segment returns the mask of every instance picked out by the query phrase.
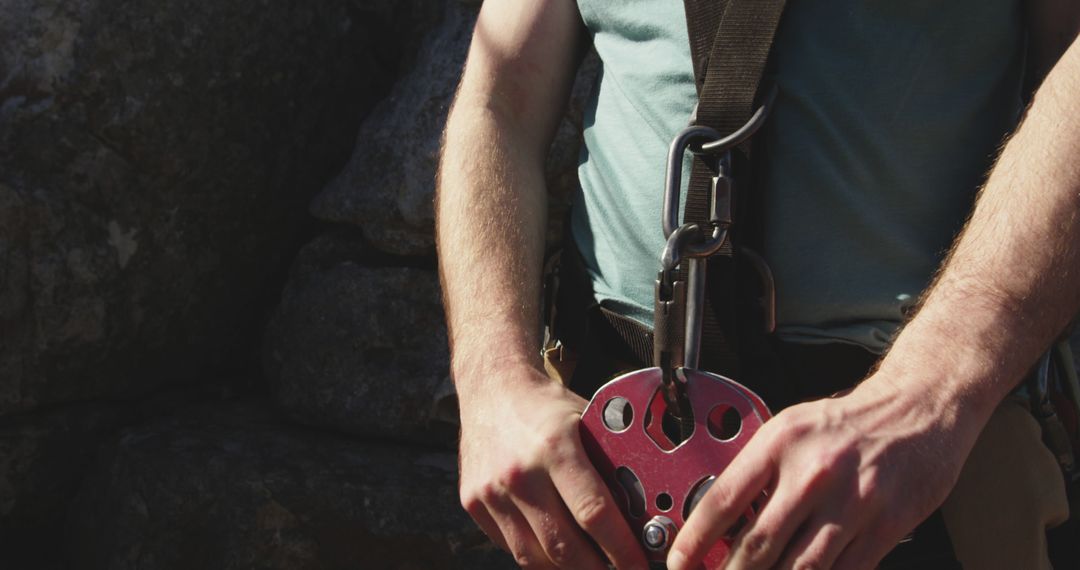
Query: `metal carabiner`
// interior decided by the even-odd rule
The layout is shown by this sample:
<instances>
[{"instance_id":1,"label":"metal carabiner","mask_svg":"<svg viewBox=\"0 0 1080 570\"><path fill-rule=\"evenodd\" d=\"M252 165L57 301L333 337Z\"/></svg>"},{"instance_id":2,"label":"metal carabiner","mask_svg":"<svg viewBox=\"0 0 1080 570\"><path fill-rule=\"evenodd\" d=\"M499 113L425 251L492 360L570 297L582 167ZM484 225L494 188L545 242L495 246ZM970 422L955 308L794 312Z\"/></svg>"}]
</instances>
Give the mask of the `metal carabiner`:
<instances>
[{"instance_id":1,"label":"metal carabiner","mask_svg":"<svg viewBox=\"0 0 1080 570\"><path fill-rule=\"evenodd\" d=\"M701 126L691 126L682 130L671 143L667 159L662 216L663 229L665 238L669 238L679 226L679 212L682 176L683 158L686 150L690 149L692 141L701 140L717 141L723 137L719 132L712 128Z\"/></svg>"},{"instance_id":2,"label":"metal carabiner","mask_svg":"<svg viewBox=\"0 0 1080 570\"><path fill-rule=\"evenodd\" d=\"M731 174L731 150L754 134L763 124L775 95L775 88L748 122L731 134L724 136L714 129L702 126L690 126L679 133L671 143L667 159L662 218L662 226L666 242L661 255L661 270L656 282L654 314L654 362L661 370L665 400L686 433L692 431L692 421L686 396L678 385L674 372L676 368L697 369L699 365L705 288L706 259L721 250L728 240L732 221L732 203L734 192L734 179ZM716 156L711 188L708 225L693 223L679 224L679 204L681 191L683 162L687 149L696 155ZM687 282L679 280L676 269L688 258Z\"/></svg>"},{"instance_id":3,"label":"metal carabiner","mask_svg":"<svg viewBox=\"0 0 1080 570\"><path fill-rule=\"evenodd\" d=\"M676 267L683 256L689 257L687 276L685 320L683 363L686 367L697 368L700 360L700 347L706 271L705 260L721 250L728 239L732 222L732 204L735 192L734 178L732 172L731 150L746 141L758 131L764 123L776 98L777 90L774 85L762 104L745 124L731 134L724 136L710 127L692 125L682 130L671 143L667 159L662 218L663 232L668 241L662 255L662 263ZM696 155L716 156L715 171L710 190L709 237L703 240L672 239L685 225L680 226L679 213L683 162L687 150ZM763 283L766 330L771 333L775 327L775 292L771 272L762 259L751 252L746 252L752 254L749 258ZM696 233L704 233L705 229L699 228Z\"/></svg>"},{"instance_id":4,"label":"metal carabiner","mask_svg":"<svg viewBox=\"0 0 1080 570\"><path fill-rule=\"evenodd\" d=\"M686 310L689 306L686 296L686 282L680 280L677 269L683 261L685 245L701 236L701 227L696 224L687 224L675 230L666 242L661 258L661 269L658 274L655 286L654 322L653 331L654 364L664 370L664 384L672 382L674 369L685 366L684 362Z\"/></svg>"},{"instance_id":5,"label":"metal carabiner","mask_svg":"<svg viewBox=\"0 0 1080 570\"><path fill-rule=\"evenodd\" d=\"M679 213L683 160L687 150L696 155L719 156L718 169L726 172L718 172L718 177L725 175L730 176L730 151L750 138L761 128L770 112L778 91L774 85L762 104L745 124L734 132L726 136L722 135L713 128L697 125L688 126L677 134L670 145L667 159L662 216L662 224L666 239L680 226ZM724 200L723 196L717 196L717 188L714 180L711 210L713 214L723 211L723 204L717 204L718 198ZM730 213L730 194L727 198L727 212ZM710 220L711 225L723 220Z\"/></svg>"},{"instance_id":6,"label":"metal carabiner","mask_svg":"<svg viewBox=\"0 0 1080 570\"><path fill-rule=\"evenodd\" d=\"M700 361L701 329L700 321L704 305L705 279L705 257L715 252L711 251L700 253L694 249L693 244L703 233L700 224L688 223L677 228L667 240L661 256L661 270L657 285L657 303L654 316L654 331L665 329L654 334L654 359L657 365L663 367L683 367L697 369ZM686 282L677 281L677 269L683 262L688 258L689 264ZM727 238L727 230L723 228L720 246ZM680 322L660 322L662 319L675 319ZM673 344L677 342L679 346L664 347L664 343ZM670 327L682 327L677 332ZM678 302L679 307L671 307ZM666 359L662 356L666 354L670 356Z\"/></svg>"},{"instance_id":7,"label":"metal carabiner","mask_svg":"<svg viewBox=\"0 0 1080 570\"><path fill-rule=\"evenodd\" d=\"M778 88L774 84L762 103L747 122L741 127L732 133L718 140L704 144L698 150L690 149L697 154L717 154L728 151L740 145L756 133L764 123L770 112L778 92Z\"/></svg>"}]
</instances>

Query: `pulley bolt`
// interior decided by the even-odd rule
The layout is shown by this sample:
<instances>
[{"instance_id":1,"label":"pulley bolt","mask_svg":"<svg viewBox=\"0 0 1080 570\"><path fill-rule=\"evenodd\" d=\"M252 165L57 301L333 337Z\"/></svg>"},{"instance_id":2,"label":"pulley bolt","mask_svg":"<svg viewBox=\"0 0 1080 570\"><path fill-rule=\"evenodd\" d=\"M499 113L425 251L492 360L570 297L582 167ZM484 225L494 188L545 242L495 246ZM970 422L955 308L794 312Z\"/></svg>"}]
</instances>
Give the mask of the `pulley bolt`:
<instances>
[{"instance_id":1,"label":"pulley bolt","mask_svg":"<svg viewBox=\"0 0 1080 570\"><path fill-rule=\"evenodd\" d=\"M649 549L655 551L664 551L670 546L675 532L675 525L668 517L657 516L644 525L642 532L644 545Z\"/></svg>"}]
</instances>

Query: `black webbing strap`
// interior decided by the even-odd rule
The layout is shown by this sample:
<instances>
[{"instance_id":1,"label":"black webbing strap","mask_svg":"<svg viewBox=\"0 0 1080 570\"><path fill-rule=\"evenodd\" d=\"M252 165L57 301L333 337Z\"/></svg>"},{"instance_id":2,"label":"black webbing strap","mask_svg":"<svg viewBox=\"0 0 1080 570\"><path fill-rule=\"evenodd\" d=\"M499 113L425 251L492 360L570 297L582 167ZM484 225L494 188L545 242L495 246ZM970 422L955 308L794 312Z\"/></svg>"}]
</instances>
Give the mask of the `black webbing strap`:
<instances>
[{"instance_id":1,"label":"black webbing strap","mask_svg":"<svg viewBox=\"0 0 1080 570\"><path fill-rule=\"evenodd\" d=\"M747 122L755 109L754 103L779 21L785 4L785 0L684 0L691 48L698 88L699 100L695 124L710 126L723 134L731 133Z\"/></svg>"},{"instance_id":2,"label":"black webbing strap","mask_svg":"<svg viewBox=\"0 0 1080 570\"><path fill-rule=\"evenodd\" d=\"M599 309L602 317L611 328L615 334L626 346L641 366L651 366L653 362L653 333L650 328L630 318L625 317L600 305Z\"/></svg>"},{"instance_id":3,"label":"black webbing strap","mask_svg":"<svg viewBox=\"0 0 1080 570\"><path fill-rule=\"evenodd\" d=\"M785 4L784 0L684 0L690 45L699 99L693 124L712 127L722 134L729 134L747 122L755 109L755 100L778 23ZM735 252L730 240L709 262L708 285L709 293L703 316L702 351L710 370L733 376L739 376L739 360L735 340L737 334ZM705 223L709 218L711 184L718 168L715 158L697 155L693 160L683 221Z\"/></svg>"},{"instance_id":4,"label":"black webbing strap","mask_svg":"<svg viewBox=\"0 0 1080 570\"><path fill-rule=\"evenodd\" d=\"M650 328L631 318L620 315L596 301L585 263L567 231L565 239L568 244L562 250L557 268L557 278L546 285L551 288L551 282L556 283L553 299L546 301L555 305L554 317L550 323L556 338L575 350L598 349L619 360L640 368L652 366L653 335Z\"/></svg>"}]
</instances>

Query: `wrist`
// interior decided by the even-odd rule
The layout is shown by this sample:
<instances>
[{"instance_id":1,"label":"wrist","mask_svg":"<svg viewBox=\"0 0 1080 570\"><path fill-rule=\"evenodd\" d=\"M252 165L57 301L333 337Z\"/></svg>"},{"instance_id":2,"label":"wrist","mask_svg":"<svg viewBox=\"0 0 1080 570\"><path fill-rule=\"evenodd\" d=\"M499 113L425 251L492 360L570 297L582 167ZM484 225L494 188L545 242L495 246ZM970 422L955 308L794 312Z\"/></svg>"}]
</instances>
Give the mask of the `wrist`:
<instances>
[{"instance_id":1,"label":"wrist","mask_svg":"<svg viewBox=\"0 0 1080 570\"><path fill-rule=\"evenodd\" d=\"M451 372L455 375L469 375L475 372L486 372L490 369L520 366L526 366L542 369L540 342L537 332L540 326L523 323L524 319L512 316L484 315L472 318L456 320L450 328Z\"/></svg>"},{"instance_id":2,"label":"wrist","mask_svg":"<svg viewBox=\"0 0 1080 570\"><path fill-rule=\"evenodd\" d=\"M494 328L458 339L454 343L451 358L451 375L462 404L490 397L504 398L508 390L548 383L548 378L544 373L539 347L533 344L532 338L512 329L498 330Z\"/></svg>"},{"instance_id":3,"label":"wrist","mask_svg":"<svg viewBox=\"0 0 1080 570\"><path fill-rule=\"evenodd\" d=\"M883 416L896 426L902 425L918 431L957 434L964 438L973 440L985 425L997 404L985 389L976 391L942 369L925 366L925 362L913 364L894 360L890 365L883 362L879 369L856 388L862 398L885 410Z\"/></svg>"},{"instance_id":4,"label":"wrist","mask_svg":"<svg viewBox=\"0 0 1080 570\"><path fill-rule=\"evenodd\" d=\"M961 421L968 418L975 422L985 421L1004 398L1017 384L1029 366L1025 347L1008 332L1014 329L1009 314L995 306L987 306L969 298L963 311L945 307L940 296L935 304L933 298L904 329L880 364L876 377L895 384L905 392L924 398L937 407L940 413Z\"/></svg>"},{"instance_id":5,"label":"wrist","mask_svg":"<svg viewBox=\"0 0 1080 570\"><path fill-rule=\"evenodd\" d=\"M545 406L544 402L565 397L569 393L563 385L553 380L539 368L528 363L515 360L506 361L501 364L490 362L482 368L470 368L454 377L458 398L462 430L467 431L476 426L491 428L492 422L498 423L497 418L504 418L507 413L521 417L528 415L522 410Z\"/></svg>"}]
</instances>

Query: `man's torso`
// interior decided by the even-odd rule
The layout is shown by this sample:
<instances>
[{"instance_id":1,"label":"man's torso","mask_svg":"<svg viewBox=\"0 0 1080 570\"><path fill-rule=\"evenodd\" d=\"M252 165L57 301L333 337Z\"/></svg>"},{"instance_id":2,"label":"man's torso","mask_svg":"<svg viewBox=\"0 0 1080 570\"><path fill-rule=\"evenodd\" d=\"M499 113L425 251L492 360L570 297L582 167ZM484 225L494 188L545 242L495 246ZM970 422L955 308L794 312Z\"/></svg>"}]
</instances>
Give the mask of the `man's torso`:
<instances>
[{"instance_id":1,"label":"man's torso","mask_svg":"<svg viewBox=\"0 0 1080 570\"><path fill-rule=\"evenodd\" d=\"M880 352L929 280L964 219L1002 137L1014 127L1020 113L1023 33L1018 0L898 3L843 0L791 1L778 31L767 79L779 87L779 96L765 129L764 174L757 189L766 201L764 255L776 277L780 337L794 342L849 342ZM579 171L582 189L572 213L573 238L583 254L597 297L618 312L649 323L659 253L664 243L660 222L665 153L672 137L686 125L696 101L682 2L652 0L613 3L596 0L579 0L579 8L604 65L586 117L585 146Z\"/></svg>"}]
</instances>

